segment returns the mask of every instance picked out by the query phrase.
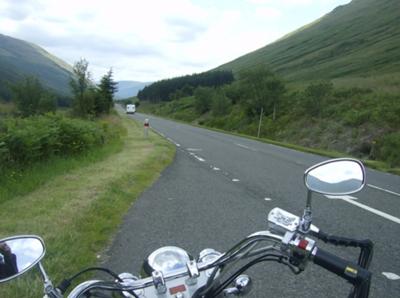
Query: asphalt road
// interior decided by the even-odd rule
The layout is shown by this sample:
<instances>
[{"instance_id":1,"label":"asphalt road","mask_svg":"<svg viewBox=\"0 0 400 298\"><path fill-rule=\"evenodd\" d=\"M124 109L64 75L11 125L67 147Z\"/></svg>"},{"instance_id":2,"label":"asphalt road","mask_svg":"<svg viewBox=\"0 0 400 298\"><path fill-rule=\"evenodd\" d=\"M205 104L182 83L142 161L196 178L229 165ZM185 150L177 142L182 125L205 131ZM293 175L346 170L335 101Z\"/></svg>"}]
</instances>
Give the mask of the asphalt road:
<instances>
[{"instance_id":1,"label":"asphalt road","mask_svg":"<svg viewBox=\"0 0 400 298\"><path fill-rule=\"evenodd\" d=\"M310 166L326 158L230 135L207 130L150 116L135 114L134 118L142 122L146 118L150 118L150 126L177 146L177 153L174 161L155 184L144 192L129 211L107 254L105 265L117 272L127 271L138 274L143 259L154 250L165 245L180 246L196 256L203 249L209 247L224 251L249 234L258 231L267 229L266 216L272 208L279 207L301 216L306 200L306 190L303 183L303 172ZM399 297L400 289L400 177L367 169L367 186L360 193L341 199L330 199L319 194L313 197L313 223L326 232L337 235L358 238L371 238L375 244L375 251L372 265L373 279L370 297ZM311 263L301 275L294 275L284 266L272 263L264 263L249 271L255 284L250 297L347 297L350 287L346 282ZM356 261L356 250L320 245L332 252Z\"/></svg>"}]
</instances>

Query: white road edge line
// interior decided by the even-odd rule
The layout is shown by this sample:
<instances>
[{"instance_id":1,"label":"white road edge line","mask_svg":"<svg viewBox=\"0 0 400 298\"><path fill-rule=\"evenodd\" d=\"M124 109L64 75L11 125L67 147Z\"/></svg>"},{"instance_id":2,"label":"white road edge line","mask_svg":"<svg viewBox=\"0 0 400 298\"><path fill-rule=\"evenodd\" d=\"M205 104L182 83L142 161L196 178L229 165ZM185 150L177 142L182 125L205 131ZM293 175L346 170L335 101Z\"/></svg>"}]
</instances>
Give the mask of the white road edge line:
<instances>
[{"instance_id":1,"label":"white road edge line","mask_svg":"<svg viewBox=\"0 0 400 298\"><path fill-rule=\"evenodd\" d=\"M395 223L400 224L400 218L391 215L376 209L360 203L354 200L358 198L356 198L349 196L330 196L326 195L327 198L332 199L340 199L356 206L363 209L382 217Z\"/></svg>"},{"instance_id":2,"label":"white road edge line","mask_svg":"<svg viewBox=\"0 0 400 298\"><path fill-rule=\"evenodd\" d=\"M400 194L386 189L382 188L379 187L374 185L368 184L367 185L367 186L375 189L389 193L400 197Z\"/></svg>"},{"instance_id":3,"label":"white road edge line","mask_svg":"<svg viewBox=\"0 0 400 298\"><path fill-rule=\"evenodd\" d=\"M167 140L174 144L178 147L182 146L170 138L168 137L167 136Z\"/></svg>"}]
</instances>

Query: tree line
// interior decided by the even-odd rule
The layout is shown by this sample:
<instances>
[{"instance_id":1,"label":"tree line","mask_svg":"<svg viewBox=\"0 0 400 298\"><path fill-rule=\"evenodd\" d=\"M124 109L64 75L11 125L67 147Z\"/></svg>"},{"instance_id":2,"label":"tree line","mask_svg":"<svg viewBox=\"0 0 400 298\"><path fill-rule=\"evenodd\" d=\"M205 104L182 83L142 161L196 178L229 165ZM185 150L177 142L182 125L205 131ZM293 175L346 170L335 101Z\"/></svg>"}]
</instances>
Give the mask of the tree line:
<instances>
[{"instance_id":1,"label":"tree line","mask_svg":"<svg viewBox=\"0 0 400 298\"><path fill-rule=\"evenodd\" d=\"M72 94L72 104L70 99L61 98L54 92L46 88L42 85L37 77L28 76L19 82L11 86L12 100L15 104L20 116L25 117L44 114L50 112L55 112L58 106L72 106L72 115L84 118L93 118L103 114L108 114L113 106L114 102L114 95L117 90L117 84L113 79L113 71L111 69L103 76L98 84L94 83L88 68L89 64L85 59L82 59L73 65L73 75L70 80L70 86Z\"/></svg>"},{"instance_id":2,"label":"tree line","mask_svg":"<svg viewBox=\"0 0 400 298\"><path fill-rule=\"evenodd\" d=\"M239 73L237 80L216 88L212 87L205 87L201 86L195 89L193 93L194 97L194 106L197 113L202 114L211 111L214 116L223 115L229 113L233 105L240 105L246 115L250 118L262 114L268 115L271 114L274 120L276 117L277 109L286 91L285 85L282 79L264 67L260 67L250 70L245 70Z\"/></svg>"},{"instance_id":3,"label":"tree line","mask_svg":"<svg viewBox=\"0 0 400 298\"><path fill-rule=\"evenodd\" d=\"M137 95L140 100L147 100L151 102L169 101L193 94L195 88L199 86L203 86L216 87L231 83L234 79L233 75L231 71L213 71L198 74L188 75L159 81L147 86L142 90Z\"/></svg>"}]
</instances>

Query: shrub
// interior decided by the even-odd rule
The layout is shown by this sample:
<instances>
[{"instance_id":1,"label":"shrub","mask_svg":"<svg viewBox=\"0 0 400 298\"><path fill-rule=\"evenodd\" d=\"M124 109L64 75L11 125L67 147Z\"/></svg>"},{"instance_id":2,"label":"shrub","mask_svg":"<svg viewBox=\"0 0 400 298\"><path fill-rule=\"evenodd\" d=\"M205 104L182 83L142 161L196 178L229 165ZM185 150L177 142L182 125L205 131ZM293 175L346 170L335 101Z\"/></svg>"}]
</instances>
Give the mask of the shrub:
<instances>
[{"instance_id":1,"label":"shrub","mask_svg":"<svg viewBox=\"0 0 400 298\"><path fill-rule=\"evenodd\" d=\"M304 92L304 96L302 104L305 112L311 116L319 117L322 111L323 106L326 101L328 96L332 93L333 89L333 84L330 82L321 82L319 83L312 83L306 88Z\"/></svg>"},{"instance_id":2,"label":"shrub","mask_svg":"<svg viewBox=\"0 0 400 298\"><path fill-rule=\"evenodd\" d=\"M101 145L111 138L117 138L121 133L111 124L105 124L104 121L100 123L78 119L67 118L60 115L52 115L49 114L41 116L35 116L23 119L19 118L12 118L0 121L0 169L11 166L23 166L38 161L47 159L52 156L57 155L70 155L82 153L95 146Z\"/></svg>"},{"instance_id":3,"label":"shrub","mask_svg":"<svg viewBox=\"0 0 400 298\"><path fill-rule=\"evenodd\" d=\"M26 77L25 79L11 87L13 94L13 99L20 114L24 117L31 116L37 114L42 114L47 112L56 111L56 99L54 95L44 88L36 77Z\"/></svg>"},{"instance_id":4,"label":"shrub","mask_svg":"<svg viewBox=\"0 0 400 298\"><path fill-rule=\"evenodd\" d=\"M203 114L209 111L211 107L213 94L215 92L213 88L209 87L199 87L195 89L194 96L195 100L194 103L195 109L199 114Z\"/></svg>"},{"instance_id":5,"label":"shrub","mask_svg":"<svg viewBox=\"0 0 400 298\"><path fill-rule=\"evenodd\" d=\"M382 160L388 162L391 167L396 167L400 166L400 150L399 152L400 144L400 132L396 132L385 135L381 138L374 144L373 153L375 159Z\"/></svg>"},{"instance_id":6,"label":"shrub","mask_svg":"<svg viewBox=\"0 0 400 298\"><path fill-rule=\"evenodd\" d=\"M231 101L227 98L223 92L219 91L215 92L212 100L211 107L212 114L215 116L220 116L224 115L229 114L231 107Z\"/></svg>"}]
</instances>

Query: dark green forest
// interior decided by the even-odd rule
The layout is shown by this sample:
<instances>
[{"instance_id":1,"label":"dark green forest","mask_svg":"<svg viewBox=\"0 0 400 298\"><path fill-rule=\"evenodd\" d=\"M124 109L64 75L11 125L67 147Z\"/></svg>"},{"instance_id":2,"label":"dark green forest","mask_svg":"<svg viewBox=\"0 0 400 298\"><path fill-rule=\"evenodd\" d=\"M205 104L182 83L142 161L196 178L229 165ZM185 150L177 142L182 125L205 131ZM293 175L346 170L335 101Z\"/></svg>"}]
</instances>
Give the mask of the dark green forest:
<instances>
[{"instance_id":1,"label":"dark green forest","mask_svg":"<svg viewBox=\"0 0 400 298\"><path fill-rule=\"evenodd\" d=\"M183 96L192 95L195 88L199 86L217 87L229 83L233 81L233 75L231 71L214 71L197 74L189 75L158 81L146 87L138 93L137 97L142 100L148 100L152 102L167 101L179 98Z\"/></svg>"}]
</instances>

